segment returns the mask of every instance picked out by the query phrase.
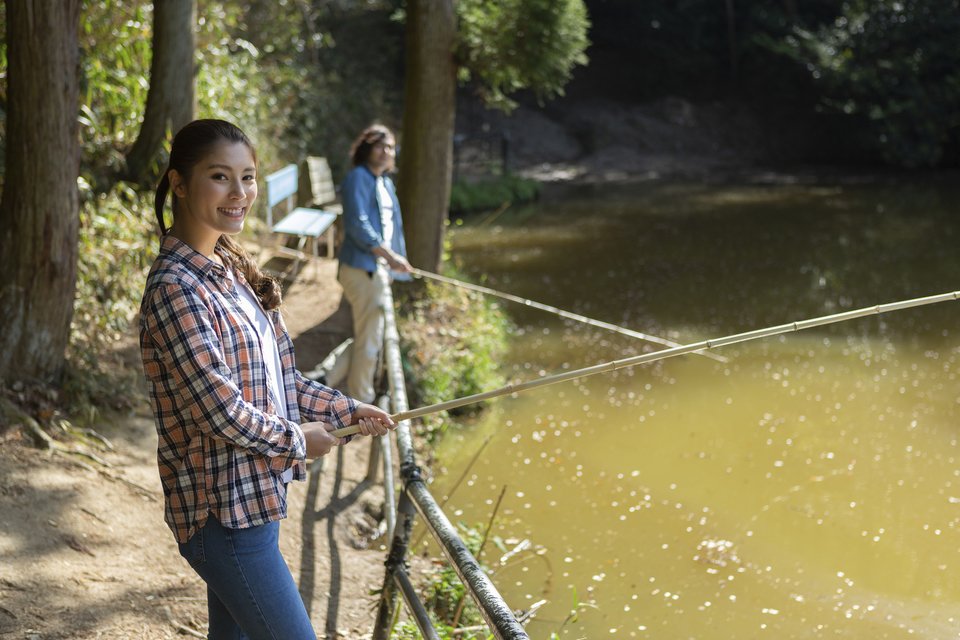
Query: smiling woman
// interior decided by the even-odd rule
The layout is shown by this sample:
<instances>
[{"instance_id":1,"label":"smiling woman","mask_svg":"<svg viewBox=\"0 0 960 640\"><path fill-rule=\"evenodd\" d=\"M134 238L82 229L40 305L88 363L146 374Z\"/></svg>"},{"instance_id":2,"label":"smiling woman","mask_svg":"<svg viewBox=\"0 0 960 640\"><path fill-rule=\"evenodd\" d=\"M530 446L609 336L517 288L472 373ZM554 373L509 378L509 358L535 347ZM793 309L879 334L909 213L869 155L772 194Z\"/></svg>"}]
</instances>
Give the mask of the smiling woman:
<instances>
[{"instance_id":1,"label":"smiling woman","mask_svg":"<svg viewBox=\"0 0 960 640\"><path fill-rule=\"evenodd\" d=\"M214 249L221 234L236 234L242 230L246 214L250 209L258 194L256 178L256 162L250 147L240 142L222 142L211 149L208 156L200 166L195 167L190 176L183 176L175 168L169 171L171 188L182 208L171 231L208 256L214 257Z\"/></svg>"},{"instance_id":2,"label":"smiling woman","mask_svg":"<svg viewBox=\"0 0 960 640\"><path fill-rule=\"evenodd\" d=\"M159 439L158 459L165 500L165 519L179 544L180 553L207 585L210 637L315 638L311 622L278 545L279 521L287 516L287 483L306 479L306 459L324 455L341 442L329 432L357 421L363 435L383 435L394 424L385 412L304 377L295 367L292 341L279 314L280 288L275 280L262 274L240 245L228 237L242 230L245 217L257 197L256 156L252 144L238 127L220 120L198 120L187 125L174 137L169 166L156 192L155 209L163 236L159 254L149 274L141 306L140 341L142 359ZM173 225L167 230L162 213L168 192L173 192Z\"/></svg>"},{"instance_id":3,"label":"smiling woman","mask_svg":"<svg viewBox=\"0 0 960 640\"><path fill-rule=\"evenodd\" d=\"M219 120L197 120L187 125L178 132L171 150L169 166L157 188L155 207L161 234L170 233L212 260L222 263L214 248L220 246L231 258L230 262L241 270L267 311L280 305L280 288L278 283L260 272L254 261L248 259L244 250L228 236L242 231L246 212L250 210L258 194L256 179L257 158L253 144L240 129L227 122ZM172 204L175 224L168 229L163 215L165 200L172 189L174 196Z\"/></svg>"}]
</instances>

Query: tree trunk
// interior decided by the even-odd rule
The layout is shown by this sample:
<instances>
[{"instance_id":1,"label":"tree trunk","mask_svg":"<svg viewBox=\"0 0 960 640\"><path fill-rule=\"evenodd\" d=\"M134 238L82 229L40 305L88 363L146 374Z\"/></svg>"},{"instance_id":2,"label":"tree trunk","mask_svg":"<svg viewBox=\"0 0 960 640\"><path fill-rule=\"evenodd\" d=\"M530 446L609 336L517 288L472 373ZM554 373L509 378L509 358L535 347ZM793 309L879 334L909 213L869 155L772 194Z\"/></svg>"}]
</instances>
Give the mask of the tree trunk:
<instances>
[{"instance_id":1,"label":"tree trunk","mask_svg":"<svg viewBox=\"0 0 960 640\"><path fill-rule=\"evenodd\" d=\"M73 310L77 268L79 214L78 179L80 154L77 120L79 101L78 65L79 51L78 39L80 0L8 0L6 5L8 73L7 134L4 189L0 203L0 349L0 381L26 380L57 382L62 372Z\"/></svg>"},{"instance_id":2,"label":"tree trunk","mask_svg":"<svg viewBox=\"0 0 960 640\"><path fill-rule=\"evenodd\" d=\"M196 0L164 0L154 4L150 85L142 126L138 137L126 158L126 178L134 182L148 183L153 181L156 171L155 162L169 131L176 132L195 117L195 69L194 60L195 46Z\"/></svg>"},{"instance_id":3,"label":"tree trunk","mask_svg":"<svg viewBox=\"0 0 960 640\"><path fill-rule=\"evenodd\" d=\"M738 84L739 78L736 27L734 0L725 0L727 21L727 28L728 50L731 80L734 85Z\"/></svg>"},{"instance_id":4,"label":"tree trunk","mask_svg":"<svg viewBox=\"0 0 960 640\"><path fill-rule=\"evenodd\" d=\"M436 272L441 262L444 226L448 213L452 173L452 147L455 113L456 67L454 56L456 17L452 0L410 0L407 4L406 49L406 83L400 159L399 192L409 258L413 266Z\"/></svg>"}]
</instances>

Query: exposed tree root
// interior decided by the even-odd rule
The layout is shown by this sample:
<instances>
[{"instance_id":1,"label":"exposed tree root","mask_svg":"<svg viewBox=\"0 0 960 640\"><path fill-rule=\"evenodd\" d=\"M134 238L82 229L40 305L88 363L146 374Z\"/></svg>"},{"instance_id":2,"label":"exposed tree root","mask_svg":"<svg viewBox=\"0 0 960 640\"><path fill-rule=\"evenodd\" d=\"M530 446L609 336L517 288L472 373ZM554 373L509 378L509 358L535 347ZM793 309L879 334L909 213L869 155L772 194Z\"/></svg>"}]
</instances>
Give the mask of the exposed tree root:
<instances>
[{"instance_id":1,"label":"exposed tree root","mask_svg":"<svg viewBox=\"0 0 960 640\"><path fill-rule=\"evenodd\" d=\"M22 425L36 446L44 450L86 470L98 473L111 480L125 484L137 491L140 495L152 501L157 501L156 492L124 478L113 471L113 467L110 463L94 453L80 448L67 446L50 436L37 420L17 408L8 406L5 410L15 412L14 421ZM91 429L82 429L74 426L66 420L60 419L57 425L59 429L73 438L81 437L97 443L103 448L112 451L114 446L104 437ZM91 460L95 465L89 464L80 458Z\"/></svg>"}]
</instances>

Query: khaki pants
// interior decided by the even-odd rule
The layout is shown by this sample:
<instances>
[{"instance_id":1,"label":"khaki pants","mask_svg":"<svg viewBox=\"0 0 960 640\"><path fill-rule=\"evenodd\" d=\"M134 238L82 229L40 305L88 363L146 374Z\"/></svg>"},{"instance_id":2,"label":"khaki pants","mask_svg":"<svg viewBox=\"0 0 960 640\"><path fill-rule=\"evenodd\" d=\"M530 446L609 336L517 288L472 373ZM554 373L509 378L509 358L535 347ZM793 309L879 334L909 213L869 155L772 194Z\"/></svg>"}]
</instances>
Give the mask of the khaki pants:
<instances>
[{"instance_id":1,"label":"khaki pants","mask_svg":"<svg viewBox=\"0 0 960 640\"><path fill-rule=\"evenodd\" d=\"M353 322L354 340L347 379L347 394L362 402L371 403L375 401L374 377L383 340L384 328L382 309L383 294L386 286L386 274L380 269L371 276L368 272L342 263L339 267L338 279L342 286L345 297L351 306Z\"/></svg>"}]
</instances>

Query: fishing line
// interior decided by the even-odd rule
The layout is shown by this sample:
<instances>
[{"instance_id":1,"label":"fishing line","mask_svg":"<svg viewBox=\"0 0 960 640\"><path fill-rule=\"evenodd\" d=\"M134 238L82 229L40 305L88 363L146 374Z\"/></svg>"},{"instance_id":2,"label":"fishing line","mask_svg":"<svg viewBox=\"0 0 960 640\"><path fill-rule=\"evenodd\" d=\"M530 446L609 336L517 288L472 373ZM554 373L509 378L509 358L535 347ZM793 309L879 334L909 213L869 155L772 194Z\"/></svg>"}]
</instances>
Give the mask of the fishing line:
<instances>
[{"instance_id":1,"label":"fishing line","mask_svg":"<svg viewBox=\"0 0 960 640\"><path fill-rule=\"evenodd\" d=\"M515 302L520 304L552 313L559 316L586 324L668 347L678 347L682 344L667 339L639 332L617 325L588 317L518 296L422 270L414 268L412 273L418 276L435 280L477 292L486 294ZM702 355L724 363L728 362L727 358L707 352L702 352L697 355Z\"/></svg>"},{"instance_id":2,"label":"fishing line","mask_svg":"<svg viewBox=\"0 0 960 640\"><path fill-rule=\"evenodd\" d=\"M705 349L713 349L719 347L841 322L867 316L960 299L960 290L941 294L878 305L764 328L707 340L613 361L515 384L509 384L500 388L395 414L390 417L397 422L456 408L501 396L517 393L540 387L661 360ZM340 437L359 433L359 425L352 425L332 431L331 436Z\"/></svg>"}]
</instances>

